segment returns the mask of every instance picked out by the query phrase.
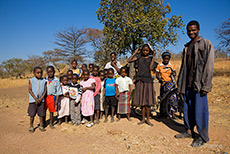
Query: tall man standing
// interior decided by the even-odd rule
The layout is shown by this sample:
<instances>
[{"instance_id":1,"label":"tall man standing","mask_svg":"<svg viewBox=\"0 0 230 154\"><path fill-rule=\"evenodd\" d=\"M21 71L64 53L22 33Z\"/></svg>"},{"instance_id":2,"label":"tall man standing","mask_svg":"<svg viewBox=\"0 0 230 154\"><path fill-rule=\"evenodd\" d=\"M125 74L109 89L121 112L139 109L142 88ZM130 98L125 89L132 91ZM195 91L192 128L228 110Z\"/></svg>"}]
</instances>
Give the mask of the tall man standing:
<instances>
[{"instance_id":1,"label":"tall man standing","mask_svg":"<svg viewBox=\"0 0 230 154\"><path fill-rule=\"evenodd\" d=\"M200 147L205 143L209 141L208 131L208 127L209 115L208 106L207 93L211 91L212 85L212 81L214 65L214 49L212 44L210 41L199 36L200 28L198 21L190 21L187 25L186 30L187 28L187 36L191 39L185 46L183 51L182 62L178 78L178 92L184 94L184 123L186 132L181 133L174 136L177 138L189 138L193 137L194 139L191 145L193 147ZM196 126L198 134L194 133L194 127Z\"/></svg>"}]
</instances>

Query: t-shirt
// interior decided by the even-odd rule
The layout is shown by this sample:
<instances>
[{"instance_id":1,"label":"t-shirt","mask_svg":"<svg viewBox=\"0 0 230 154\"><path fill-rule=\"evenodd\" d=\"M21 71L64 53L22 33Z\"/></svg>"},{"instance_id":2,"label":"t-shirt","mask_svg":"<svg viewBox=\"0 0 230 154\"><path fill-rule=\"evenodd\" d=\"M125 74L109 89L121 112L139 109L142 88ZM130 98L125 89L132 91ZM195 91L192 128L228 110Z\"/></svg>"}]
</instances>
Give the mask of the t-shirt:
<instances>
[{"instance_id":1,"label":"t-shirt","mask_svg":"<svg viewBox=\"0 0 230 154\"><path fill-rule=\"evenodd\" d=\"M115 77L119 75L117 71L111 64L111 62L109 62L105 65L105 69L113 68L114 72L114 75ZM122 67L122 66L118 60L116 64L119 69Z\"/></svg>"},{"instance_id":2,"label":"t-shirt","mask_svg":"<svg viewBox=\"0 0 230 154\"><path fill-rule=\"evenodd\" d=\"M156 72L159 72L161 74L161 76L163 78L163 81L171 81L171 77L170 76L172 72L172 70L175 71L175 66L171 63L170 62L167 65L165 65L163 63L158 64L158 66L157 65ZM170 67L170 68L167 68L167 67ZM172 70L170 68L172 68Z\"/></svg>"},{"instance_id":3,"label":"t-shirt","mask_svg":"<svg viewBox=\"0 0 230 154\"><path fill-rule=\"evenodd\" d=\"M73 72L73 74L77 74L79 78L82 76L82 70L80 68L76 68L76 69L71 68L70 70L74 71Z\"/></svg>"},{"instance_id":4,"label":"t-shirt","mask_svg":"<svg viewBox=\"0 0 230 154\"><path fill-rule=\"evenodd\" d=\"M96 84L95 88L94 95L95 97L98 93L100 95L101 86L101 82L100 77L96 77L93 76L89 77L95 80L95 86Z\"/></svg>"},{"instance_id":5,"label":"t-shirt","mask_svg":"<svg viewBox=\"0 0 230 154\"><path fill-rule=\"evenodd\" d=\"M115 78L109 79L111 78L107 78L105 81L104 85L105 87L105 96L116 96L116 92L115 87L116 79Z\"/></svg>"},{"instance_id":6,"label":"t-shirt","mask_svg":"<svg viewBox=\"0 0 230 154\"><path fill-rule=\"evenodd\" d=\"M146 58L139 56L138 59L138 71L136 75L136 82L140 80L140 81L144 82L153 83L153 81L150 70L150 65L152 58L150 58L152 57Z\"/></svg>"},{"instance_id":7,"label":"t-shirt","mask_svg":"<svg viewBox=\"0 0 230 154\"><path fill-rule=\"evenodd\" d=\"M78 84L74 84L72 83L70 84L69 85L69 94L70 98L74 99L76 102L77 104L79 102L82 94L82 86L79 85L81 84L76 83Z\"/></svg>"},{"instance_id":8,"label":"t-shirt","mask_svg":"<svg viewBox=\"0 0 230 154\"><path fill-rule=\"evenodd\" d=\"M132 78L130 78L126 76L125 77L119 76L116 80L116 85L117 83L119 92L122 92L129 91L129 85L134 83L132 81L131 79Z\"/></svg>"}]
</instances>

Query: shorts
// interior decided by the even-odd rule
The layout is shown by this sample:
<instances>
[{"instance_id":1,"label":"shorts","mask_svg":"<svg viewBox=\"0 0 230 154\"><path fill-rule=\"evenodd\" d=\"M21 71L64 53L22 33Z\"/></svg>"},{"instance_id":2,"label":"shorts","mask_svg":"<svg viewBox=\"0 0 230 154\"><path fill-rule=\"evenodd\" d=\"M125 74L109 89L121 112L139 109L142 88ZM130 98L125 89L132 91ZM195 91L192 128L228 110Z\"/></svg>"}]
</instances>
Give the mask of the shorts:
<instances>
[{"instance_id":1,"label":"shorts","mask_svg":"<svg viewBox=\"0 0 230 154\"><path fill-rule=\"evenodd\" d=\"M33 103L29 103L27 114L28 116L33 117L37 114L35 113L37 113L39 117L44 117L45 115L45 103L44 102L37 104L34 102Z\"/></svg>"},{"instance_id":2,"label":"shorts","mask_svg":"<svg viewBox=\"0 0 230 154\"><path fill-rule=\"evenodd\" d=\"M55 96L51 95L47 95L46 100L46 110L48 108L50 112L53 112L51 113L55 112Z\"/></svg>"},{"instance_id":3,"label":"shorts","mask_svg":"<svg viewBox=\"0 0 230 154\"><path fill-rule=\"evenodd\" d=\"M95 106L94 110L100 110L100 95L98 94L95 96L94 97Z\"/></svg>"},{"instance_id":4,"label":"shorts","mask_svg":"<svg viewBox=\"0 0 230 154\"><path fill-rule=\"evenodd\" d=\"M117 101L116 96L105 96L105 102L104 103L105 107L108 106L113 106L113 107L117 106Z\"/></svg>"}]
</instances>

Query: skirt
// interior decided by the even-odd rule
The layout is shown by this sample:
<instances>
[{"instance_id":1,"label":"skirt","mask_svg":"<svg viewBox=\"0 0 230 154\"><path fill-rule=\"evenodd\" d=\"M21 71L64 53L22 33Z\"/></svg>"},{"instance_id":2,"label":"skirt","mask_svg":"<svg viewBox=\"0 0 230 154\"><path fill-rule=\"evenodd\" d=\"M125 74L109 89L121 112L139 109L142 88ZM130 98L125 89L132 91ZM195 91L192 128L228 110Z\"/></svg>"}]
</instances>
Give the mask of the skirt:
<instances>
[{"instance_id":1,"label":"skirt","mask_svg":"<svg viewBox=\"0 0 230 154\"><path fill-rule=\"evenodd\" d=\"M122 92L124 93L119 93L119 99L117 111L118 114L125 114L130 113L130 92Z\"/></svg>"},{"instance_id":2,"label":"skirt","mask_svg":"<svg viewBox=\"0 0 230 154\"><path fill-rule=\"evenodd\" d=\"M145 106L150 106L156 103L155 97L155 93L153 83L143 82L140 80L136 82L135 87L134 101L133 103L134 105Z\"/></svg>"}]
</instances>

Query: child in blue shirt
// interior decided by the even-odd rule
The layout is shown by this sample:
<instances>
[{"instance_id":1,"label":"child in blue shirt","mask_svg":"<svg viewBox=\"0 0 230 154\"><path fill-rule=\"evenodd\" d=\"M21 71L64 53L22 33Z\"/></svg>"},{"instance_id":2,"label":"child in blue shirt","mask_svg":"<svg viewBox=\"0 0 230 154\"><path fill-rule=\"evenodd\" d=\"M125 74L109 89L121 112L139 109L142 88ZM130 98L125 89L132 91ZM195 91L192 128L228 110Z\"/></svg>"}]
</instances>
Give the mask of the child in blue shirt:
<instances>
[{"instance_id":1,"label":"child in blue shirt","mask_svg":"<svg viewBox=\"0 0 230 154\"><path fill-rule=\"evenodd\" d=\"M114 76L114 70L111 68L109 68L108 71L108 78L106 79L104 84L105 88L105 100L104 104L105 108L105 118L104 122L106 123L108 121L107 116L108 118L108 110L111 105L112 112L111 113L111 123L114 122L114 116L115 108L117 105L116 93L115 86L116 79L112 77Z\"/></svg>"}]
</instances>

